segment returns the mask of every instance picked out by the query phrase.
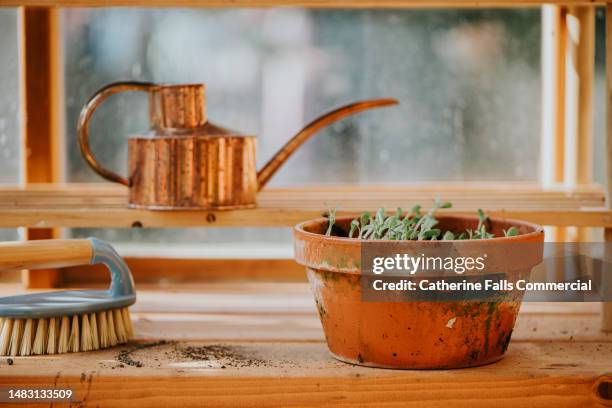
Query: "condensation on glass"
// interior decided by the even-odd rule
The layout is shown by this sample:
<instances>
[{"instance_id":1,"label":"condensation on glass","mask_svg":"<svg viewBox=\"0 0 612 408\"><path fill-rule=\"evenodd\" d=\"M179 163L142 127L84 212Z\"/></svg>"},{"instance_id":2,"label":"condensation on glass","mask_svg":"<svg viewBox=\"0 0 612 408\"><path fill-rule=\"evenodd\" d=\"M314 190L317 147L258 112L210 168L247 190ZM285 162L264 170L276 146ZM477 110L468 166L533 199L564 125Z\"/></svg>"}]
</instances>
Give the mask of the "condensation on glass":
<instances>
[{"instance_id":1,"label":"condensation on glass","mask_svg":"<svg viewBox=\"0 0 612 408\"><path fill-rule=\"evenodd\" d=\"M455 10L383 10L249 9L234 10L188 9L63 9L65 39L68 181L101 181L85 164L76 148L75 125L81 106L96 89L112 81L129 79L162 82L204 82L212 102L208 112L211 120L247 134L258 135L258 160L265 162L284 141L322 110L358 99L390 96L402 101L398 108L369 112L345 120L310 140L271 181L271 185L488 180L525 181L538 179L540 120L540 49L541 29L539 9ZM100 160L121 173L126 174L126 135L146 129L146 99L137 94L113 98L91 122L92 147ZM238 230L242 232L198 232L199 239L250 239L289 240L289 231ZM162 237L183 238L186 233L130 232L130 238L158 240Z\"/></svg>"},{"instance_id":2,"label":"condensation on glass","mask_svg":"<svg viewBox=\"0 0 612 408\"><path fill-rule=\"evenodd\" d=\"M372 112L346 120L313 140L300 153L304 158L292 160L272 182L277 185L330 182L389 182L444 180L537 180L540 90L540 9L500 10L392 10L206 10L65 9L67 114L69 124L75 124L79 109L91 93L108 82L123 79L153 80L159 82L205 82L212 105L208 108L211 119L246 133L259 135L260 161L267 159L279 145L321 110L352 100L382 96L396 96L403 104L395 109ZM140 96L120 97L96 118L92 135L102 161L125 173L126 159L125 134L146 129L146 101ZM69 177L73 180L99 180L81 161L75 143L69 144ZM74 141L74 126L70 126L70 140Z\"/></svg>"},{"instance_id":3,"label":"condensation on glass","mask_svg":"<svg viewBox=\"0 0 612 408\"><path fill-rule=\"evenodd\" d=\"M594 98L593 109L594 113L593 132L593 171L594 181L603 185L606 185L606 148L605 144L606 126L606 94L607 90L606 81L606 71L605 52L606 48L605 23L605 7L596 8L595 21L596 32L595 37L595 72L593 88Z\"/></svg>"},{"instance_id":4,"label":"condensation on glass","mask_svg":"<svg viewBox=\"0 0 612 408\"><path fill-rule=\"evenodd\" d=\"M0 8L0 91L0 140L0 183L17 184L20 179L20 143L19 100L18 31L17 8ZM13 229L0 229L0 241L17 239L17 231Z\"/></svg>"}]
</instances>

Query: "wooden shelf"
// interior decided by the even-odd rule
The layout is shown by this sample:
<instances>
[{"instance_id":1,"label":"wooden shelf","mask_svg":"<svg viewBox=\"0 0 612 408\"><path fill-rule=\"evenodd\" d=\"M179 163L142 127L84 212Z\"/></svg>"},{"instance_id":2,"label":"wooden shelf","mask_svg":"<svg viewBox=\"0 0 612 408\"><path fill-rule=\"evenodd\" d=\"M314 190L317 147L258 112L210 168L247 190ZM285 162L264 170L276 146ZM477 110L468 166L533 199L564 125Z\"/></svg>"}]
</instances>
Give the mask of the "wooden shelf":
<instances>
[{"instance_id":1,"label":"wooden shelf","mask_svg":"<svg viewBox=\"0 0 612 408\"><path fill-rule=\"evenodd\" d=\"M598 303L569 304L529 303L523 304L506 357L497 363L481 367L457 370L403 371L366 368L348 365L334 360L328 353L312 297L306 284L212 284L158 289L139 287L139 301L132 309L137 340L127 346L96 352L39 357L13 358L14 362L10 367L0 358L0 387L70 386L85 406L118 407L149 406L258 406L330 406L335 404L354 406L399 406L438 407L445 406L478 407L593 407L604 401L594 385L599 381L612 381L609 376L612 336L599 332ZM204 350L212 345L228 347L229 355L205 356ZM141 368L120 362L122 352L131 359L143 363ZM169 343L139 349L144 344L161 340ZM192 346L197 351L188 356L180 351ZM7 287L4 292L14 294L15 287Z\"/></svg>"},{"instance_id":2,"label":"wooden shelf","mask_svg":"<svg viewBox=\"0 0 612 408\"><path fill-rule=\"evenodd\" d=\"M274 226L283 227L292 226L302 221L321 216L329 206L340 208L338 214L357 214L364 210L375 210L380 206L392 210L399 206L406 209L416 203L426 206L438 195L453 202L454 206L448 213L473 214L479 206L491 216L506 218L516 218L551 226L612 227L612 211L604 209L604 192L599 186L586 186L573 191L567 191L560 188L543 189L531 184L486 184L454 183L392 186L328 186L287 189L267 189L258 195L258 208L250 210L220 211L157 211L127 209L127 191L123 186L101 184L43 184L20 188L8 186L0 187L0 227L159 227Z\"/></svg>"},{"instance_id":3,"label":"wooden shelf","mask_svg":"<svg viewBox=\"0 0 612 408\"><path fill-rule=\"evenodd\" d=\"M150 1L144 0L0 0L0 6L36 6L59 7L191 7L218 8L239 8L295 7L312 8L479 8L502 7L506 8L517 7L537 7L544 4L599 6L605 5L605 1L573 0L550 0L546 1L530 0L393 0L154 0Z\"/></svg>"}]
</instances>

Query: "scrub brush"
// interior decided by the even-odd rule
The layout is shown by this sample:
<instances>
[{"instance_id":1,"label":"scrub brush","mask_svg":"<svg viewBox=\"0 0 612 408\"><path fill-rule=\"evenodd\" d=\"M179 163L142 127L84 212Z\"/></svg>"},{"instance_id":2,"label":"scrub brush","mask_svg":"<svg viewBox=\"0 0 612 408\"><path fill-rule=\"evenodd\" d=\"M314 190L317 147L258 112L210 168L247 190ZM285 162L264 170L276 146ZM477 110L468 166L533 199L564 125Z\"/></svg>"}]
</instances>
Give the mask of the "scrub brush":
<instances>
[{"instance_id":1,"label":"scrub brush","mask_svg":"<svg viewBox=\"0 0 612 408\"><path fill-rule=\"evenodd\" d=\"M108 290L77 290L36 293L0 298L0 356L25 356L96 350L110 347L127 342L134 332L127 307L135 303L136 297L132 276L127 266L109 243L94 238L69 240L47 240L0 243L0 270L36 269L62 267L89 264L104 264L111 272L111 283Z\"/></svg>"}]
</instances>

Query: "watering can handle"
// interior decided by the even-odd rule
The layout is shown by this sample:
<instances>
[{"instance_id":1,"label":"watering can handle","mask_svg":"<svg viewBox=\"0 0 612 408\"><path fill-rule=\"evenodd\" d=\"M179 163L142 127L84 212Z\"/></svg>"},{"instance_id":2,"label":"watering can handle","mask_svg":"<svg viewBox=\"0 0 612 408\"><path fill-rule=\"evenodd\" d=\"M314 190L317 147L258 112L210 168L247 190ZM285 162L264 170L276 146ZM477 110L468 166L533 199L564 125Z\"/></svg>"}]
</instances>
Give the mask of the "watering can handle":
<instances>
[{"instance_id":1,"label":"watering can handle","mask_svg":"<svg viewBox=\"0 0 612 408\"><path fill-rule=\"evenodd\" d=\"M348 116L356 114L360 112L372 109L385 107L399 104L398 100L391 98L366 100L357 102L343 106L326 113L309 123L284 145L257 174L258 186L258 190L261 190L268 182L276 172L300 146L316 133L327 126Z\"/></svg>"},{"instance_id":2,"label":"watering can handle","mask_svg":"<svg viewBox=\"0 0 612 408\"><path fill-rule=\"evenodd\" d=\"M83 108L80 114L78 122L77 131L78 140L80 149L83 156L89 165L94 171L107 180L129 186L129 180L106 168L96 160L94 155L89 145L89 123L96 109L110 96L117 93L129 91L139 91L148 92L156 85L148 82L125 81L121 82L112 83L98 90L90 99Z\"/></svg>"}]
</instances>

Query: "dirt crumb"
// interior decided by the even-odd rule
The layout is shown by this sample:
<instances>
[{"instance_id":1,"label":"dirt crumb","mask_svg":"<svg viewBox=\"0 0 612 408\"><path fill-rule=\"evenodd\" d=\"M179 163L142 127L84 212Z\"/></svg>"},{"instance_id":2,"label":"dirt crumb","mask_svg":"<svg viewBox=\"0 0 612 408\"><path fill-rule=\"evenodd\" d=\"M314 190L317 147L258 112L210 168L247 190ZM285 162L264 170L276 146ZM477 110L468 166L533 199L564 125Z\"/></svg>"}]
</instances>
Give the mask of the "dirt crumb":
<instances>
[{"instance_id":1,"label":"dirt crumb","mask_svg":"<svg viewBox=\"0 0 612 408\"><path fill-rule=\"evenodd\" d=\"M130 348L121 350L115 359L120 363L119 367L122 368L126 365L137 367L144 367L144 363L142 361L138 360L132 358L132 353L142 350L162 346L171 343L165 340L161 340L161 341L142 343L132 345Z\"/></svg>"},{"instance_id":2,"label":"dirt crumb","mask_svg":"<svg viewBox=\"0 0 612 408\"><path fill-rule=\"evenodd\" d=\"M147 366L160 367L172 362L199 362L201 367L214 368L268 367L277 364L286 365L290 362L280 361L272 362L259 357L247 346L219 344L189 344L173 341L162 340L160 341L129 344L118 352L115 358L116 363L112 365L102 365L106 368L121 369L131 367L143 367ZM154 351L150 349L158 347L160 348ZM159 358L153 355L164 356Z\"/></svg>"},{"instance_id":3,"label":"dirt crumb","mask_svg":"<svg viewBox=\"0 0 612 408\"><path fill-rule=\"evenodd\" d=\"M254 367L269 366L270 362L249 355L243 348L238 346L220 345L216 344L200 346L180 345L178 344L174 346L178 357L192 361L205 361L216 362L220 364L221 368L234 367Z\"/></svg>"}]
</instances>

